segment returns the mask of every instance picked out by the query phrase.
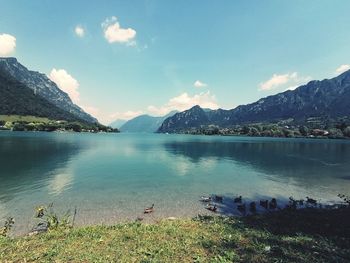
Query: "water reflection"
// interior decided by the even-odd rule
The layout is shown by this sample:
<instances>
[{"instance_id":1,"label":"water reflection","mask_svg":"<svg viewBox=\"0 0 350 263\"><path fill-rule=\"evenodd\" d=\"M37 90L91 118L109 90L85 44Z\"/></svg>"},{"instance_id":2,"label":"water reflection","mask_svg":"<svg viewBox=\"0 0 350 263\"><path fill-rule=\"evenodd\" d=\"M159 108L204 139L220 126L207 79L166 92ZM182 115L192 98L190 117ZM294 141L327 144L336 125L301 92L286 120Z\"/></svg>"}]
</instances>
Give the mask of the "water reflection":
<instances>
[{"instance_id":1,"label":"water reflection","mask_svg":"<svg viewBox=\"0 0 350 263\"><path fill-rule=\"evenodd\" d=\"M157 203L157 216L192 216L206 211L198 200L201 195L213 193L227 194L231 196L242 195L247 198L257 198L261 196L271 196L287 198L291 195L319 197L333 199L339 191L346 193L350 187L348 179L350 167L350 142L334 141L279 140L229 137L211 137L153 134L149 135L125 134L85 134L25 133L0 133L0 219L9 213L17 218L17 226L25 230L33 214L33 208L39 204L51 202L55 202L55 207L64 211L73 207L79 207L78 223L90 222L99 223L106 219L115 220L133 219L150 203Z\"/></svg>"},{"instance_id":2,"label":"water reflection","mask_svg":"<svg viewBox=\"0 0 350 263\"><path fill-rule=\"evenodd\" d=\"M183 176L187 175L191 168L192 164L187 159L183 157L180 157L176 159L174 163L175 169L176 170L178 175Z\"/></svg>"},{"instance_id":3,"label":"water reflection","mask_svg":"<svg viewBox=\"0 0 350 263\"><path fill-rule=\"evenodd\" d=\"M73 184L73 180L74 178L72 173L68 171L64 172L60 172L54 175L49 181L48 189L50 194L54 195L58 195L62 193L66 190Z\"/></svg>"},{"instance_id":4,"label":"water reflection","mask_svg":"<svg viewBox=\"0 0 350 263\"><path fill-rule=\"evenodd\" d=\"M81 151L82 145L71 141L61 136L26 136L24 134L20 136L4 136L0 138L0 165L1 169L0 178L0 200L10 201L15 195L27 190L37 190L41 188L45 181L52 180L50 184L52 189L56 192L58 192L72 180L72 175L66 174L60 175L54 171L62 171L70 160Z\"/></svg>"},{"instance_id":5,"label":"water reflection","mask_svg":"<svg viewBox=\"0 0 350 263\"><path fill-rule=\"evenodd\" d=\"M332 141L304 141L255 141L251 142L229 141L217 141L213 142L207 141L181 141L165 142L163 145L166 151L177 156L182 156L194 163L206 163L224 159L246 166L250 166L254 169L262 173L269 175L274 175L301 180L305 179L314 181L318 180L324 176L334 177L335 173L337 178L347 178L350 168L350 143L339 143Z\"/></svg>"}]
</instances>

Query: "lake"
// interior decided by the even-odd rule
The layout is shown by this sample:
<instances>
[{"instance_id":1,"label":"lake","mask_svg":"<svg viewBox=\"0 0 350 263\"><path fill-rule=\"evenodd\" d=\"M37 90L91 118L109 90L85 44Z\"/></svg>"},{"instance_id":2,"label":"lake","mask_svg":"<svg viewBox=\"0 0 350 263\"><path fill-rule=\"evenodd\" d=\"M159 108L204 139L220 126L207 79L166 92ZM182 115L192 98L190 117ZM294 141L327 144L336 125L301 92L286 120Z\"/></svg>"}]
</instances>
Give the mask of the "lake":
<instances>
[{"instance_id":1,"label":"lake","mask_svg":"<svg viewBox=\"0 0 350 263\"><path fill-rule=\"evenodd\" d=\"M240 195L247 201L276 197L280 204L284 202L291 196L298 198L312 197L327 203L338 202L337 193L350 194L350 141L334 140L234 137L153 134L114 134L15 132L0 132L0 222L7 216L13 216L16 221L14 229L15 233L25 233L37 222L34 218L34 210L36 206L53 202L55 210L60 213L77 208L76 225L86 225L100 223L106 224L134 220L141 215L147 223L165 217L192 217L196 215L209 213L199 199L201 195L219 194L224 196L224 202L219 211L226 214L237 214L231 198ZM156 211L152 214L143 216L143 209L154 203Z\"/></svg>"}]
</instances>

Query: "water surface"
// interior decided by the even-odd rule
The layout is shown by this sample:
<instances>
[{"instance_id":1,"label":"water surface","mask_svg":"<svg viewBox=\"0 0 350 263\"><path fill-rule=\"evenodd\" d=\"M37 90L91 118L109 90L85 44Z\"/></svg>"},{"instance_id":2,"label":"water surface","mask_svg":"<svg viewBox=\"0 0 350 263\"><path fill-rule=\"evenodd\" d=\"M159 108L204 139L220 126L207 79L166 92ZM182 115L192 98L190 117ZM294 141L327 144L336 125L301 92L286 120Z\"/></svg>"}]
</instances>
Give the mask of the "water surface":
<instances>
[{"instance_id":1,"label":"water surface","mask_svg":"<svg viewBox=\"0 0 350 263\"><path fill-rule=\"evenodd\" d=\"M292 196L299 198L311 196L324 202L338 201L337 193L349 193L350 185L350 142L339 140L323 140L204 136L148 134L96 134L0 132L0 221L9 215L16 218L15 233L25 233L36 222L33 217L35 206L52 202L59 213L77 208L76 224L114 223L129 220L142 216L143 208L155 203L156 209L155 213L144 217L146 222L169 216L182 217L190 217L207 212L198 200L201 195L216 193L229 197L241 195L247 200L257 200L263 197L277 197L280 201ZM226 213L237 213L223 206L222 211Z\"/></svg>"}]
</instances>

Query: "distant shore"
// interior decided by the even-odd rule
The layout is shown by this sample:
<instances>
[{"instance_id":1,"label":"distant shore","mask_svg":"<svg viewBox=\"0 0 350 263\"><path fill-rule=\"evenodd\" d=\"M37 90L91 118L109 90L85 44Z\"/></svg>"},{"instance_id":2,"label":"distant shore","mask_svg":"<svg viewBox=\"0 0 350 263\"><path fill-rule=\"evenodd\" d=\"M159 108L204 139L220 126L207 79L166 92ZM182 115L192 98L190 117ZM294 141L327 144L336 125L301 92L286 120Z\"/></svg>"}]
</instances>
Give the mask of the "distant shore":
<instances>
[{"instance_id":1,"label":"distant shore","mask_svg":"<svg viewBox=\"0 0 350 263\"><path fill-rule=\"evenodd\" d=\"M345 123L333 124L329 127L326 124L314 126L283 124L277 123L265 124L261 123L242 125L237 125L230 127L223 128L218 126L213 125L203 126L199 128L175 129L171 131L161 131L160 133L202 135L210 135L233 136L265 137L290 138L296 138L337 139L350 139L350 125Z\"/></svg>"},{"instance_id":2,"label":"distant shore","mask_svg":"<svg viewBox=\"0 0 350 263\"><path fill-rule=\"evenodd\" d=\"M55 131L60 132L88 132L92 133L103 132L113 132L117 133L119 130L97 123L88 123L84 121L70 120L53 120L43 117L30 116L10 115L0 115L0 130L15 131L38 131L51 132Z\"/></svg>"}]
</instances>

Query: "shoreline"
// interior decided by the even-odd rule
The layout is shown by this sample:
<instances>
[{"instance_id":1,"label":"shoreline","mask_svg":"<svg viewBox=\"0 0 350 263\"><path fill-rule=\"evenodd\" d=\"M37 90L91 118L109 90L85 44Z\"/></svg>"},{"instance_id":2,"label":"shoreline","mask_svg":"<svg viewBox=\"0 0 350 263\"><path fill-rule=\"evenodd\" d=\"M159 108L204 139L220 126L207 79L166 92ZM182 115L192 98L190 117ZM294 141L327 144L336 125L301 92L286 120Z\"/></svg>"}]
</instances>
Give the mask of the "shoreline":
<instances>
[{"instance_id":1,"label":"shoreline","mask_svg":"<svg viewBox=\"0 0 350 263\"><path fill-rule=\"evenodd\" d=\"M322 136L302 136L294 137L272 136L254 136L242 134L202 134L180 133L160 133L156 132L152 133L137 133L109 131L99 131L95 132L91 131L79 131L79 132L71 130L67 130L43 131L32 131L28 130L22 131L18 131L6 129L0 129L0 133L3 132L17 132L40 133L66 133L71 134L69 133L80 134L151 134L174 135L182 135L201 136L216 137L214 136L221 137L231 137L254 138L265 138L288 139L299 139L322 140L340 140L349 141L350 137L337 137L337 138Z\"/></svg>"},{"instance_id":2,"label":"shoreline","mask_svg":"<svg viewBox=\"0 0 350 263\"><path fill-rule=\"evenodd\" d=\"M8 213L7 218L12 218L15 220L14 227L9 234L13 237L23 237L34 231L35 232L36 227L42 223L46 223L54 217L58 220L65 219L73 227L87 227L103 225L104 226L111 226L117 224L127 224L135 222L143 222L147 224L154 224L163 220L169 219L187 220L192 219L198 216L219 216L229 218L240 218L270 214L293 210L307 210L309 209L330 211L350 206L349 197L344 195L337 195L342 201L321 201L310 198L297 200L291 197L287 199L264 198L256 200L245 198L237 201L238 197L225 196L218 196L213 194L207 197L198 198L197 207L193 207L189 210L176 208L176 211L166 210L167 206L155 205L155 209L149 213L145 213L142 209L125 212L122 208L96 209L90 211L85 209L82 210L76 206L69 208L63 208L52 203L45 205L38 205L33 208L31 217L14 216L14 214ZM42 215L37 217L40 206L42 210ZM1 220L0 228L5 220ZM274 207L270 205L275 200ZM211 211L214 206L216 211ZM211 198L209 202L207 198ZM254 207L251 206L254 202Z\"/></svg>"},{"instance_id":3,"label":"shoreline","mask_svg":"<svg viewBox=\"0 0 350 263\"><path fill-rule=\"evenodd\" d=\"M258 135L238 134L208 134L204 133L176 132L156 132L154 134L176 135L184 135L203 136L207 136L212 137L210 136L235 137L258 138L275 138L296 139L320 139L341 140L350 140L350 137L345 136L341 137L337 137L319 136L311 136L313 135L305 136L295 136L291 137L285 136L270 136Z\"/></svg>"},{"instance_id":4,"label":"shoreline","mask_svg":"<svg viewBox=\"0 0 350 263\"><path fill-rule=\"evenodd\" d=\"M6 262L19 261L34 261L93 262L97 261L108 262L175 262L211 262L215 261L224 262L276 262L348 262L350 258L350 209L347 207L330 210L318 209L284 210L271 213L260 214L243 217L201 216L190 219L167 219L151 224L136 222L115 224L110 226L100 225L73 228L61 226L44 233L36 235L11 238L0 237L0 258Z\"/></svg>"}]
</instances>

